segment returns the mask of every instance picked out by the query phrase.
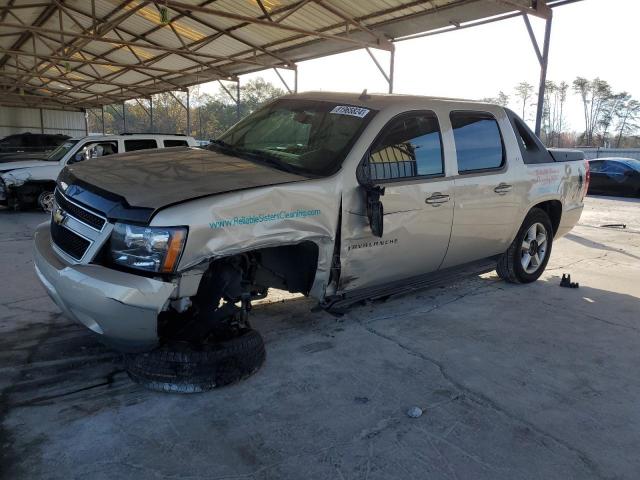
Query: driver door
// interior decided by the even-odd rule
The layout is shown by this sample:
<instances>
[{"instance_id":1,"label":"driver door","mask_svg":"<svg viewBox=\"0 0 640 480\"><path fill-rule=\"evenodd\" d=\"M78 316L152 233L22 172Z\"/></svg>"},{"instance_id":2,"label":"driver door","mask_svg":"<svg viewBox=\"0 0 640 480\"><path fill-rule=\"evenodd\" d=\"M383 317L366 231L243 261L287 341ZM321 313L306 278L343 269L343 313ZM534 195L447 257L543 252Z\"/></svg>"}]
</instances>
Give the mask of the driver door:
<instances>
[{"instance_id":1,"label":"driver door","mask_svg":"<svg viewBox=\"0 0 640 480\"><path fill-rule=\"evenodd\" d=\"M451 232L453 216L453 183L445 177L444 158L439 125L435 113L430 111L416 111L400 115L389 122L383 129L371 148L363 165L372 184L384 188L385 192L380 198L384 208L382 237L374 237L366 213L366 193L363 187L357 188L356 197L344 208L341 248L341 273L338 291L342 292L364 287L383 285L392 281L405 279L438 270L445 256Z\"/></svg>"},{"instance_id":2,"label":"driver door","mask_svg":"<svg viewBox=\"0 0 640 480\"><path fill-rule=\"evenodd\" d=\"M118 141L101 141L99 142L89 142L80 147L69 161L68 163L76 163L87 159L98 158L109 155L118 153Z\"/></svg>"}]
</instances>

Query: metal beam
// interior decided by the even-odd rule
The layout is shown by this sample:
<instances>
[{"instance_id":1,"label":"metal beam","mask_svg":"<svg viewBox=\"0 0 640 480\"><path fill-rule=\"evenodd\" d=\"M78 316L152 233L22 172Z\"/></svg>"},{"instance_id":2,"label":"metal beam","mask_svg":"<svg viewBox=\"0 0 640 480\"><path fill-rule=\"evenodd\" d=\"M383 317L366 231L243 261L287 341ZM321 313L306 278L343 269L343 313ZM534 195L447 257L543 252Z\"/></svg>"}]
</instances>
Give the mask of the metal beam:
<instances>
[{"instance_id":1,"label":"metal beam","mask_svg":"<svg viewBox=\"0 0 640 480\"><path fill-rule=\"evenodd\" d=\"M273 69L285 87L288 92L289 93L293 93L292 89L289 86L281 74L275 66Z\"/></svg>"},{"instance_id":2,"label":"metal beam","mask_svg":"<svg viewBox=\"0 0 640 480\"><path fill-rule=\"evenodd\" d=\"M370 47L387 49L390 47L383 41L369 42L359 40L343 35L335 35L317 31L309 30L285 24L264 20L227 11L206 7L202 7L173 0L165 0L164 4L176 10L183 11L198 12L216 17L224 18L249 23L300 34L312 37L341 42L362 47Z\"/></svg>"},{"instance_id":3,"label":"metal beam","mask_svg":"<svg viewBox=\"0 0 640 480\"><path fill-rule=\"evenodd\" d=\"M542 59L540 73L540 80L538 94L538 100L535 127L535 135L540 136L544 104L544 100L546 85L547 68L548 64L549 48L552 23L552 16L550 16L546 19Z\"/></svg>"},{"instance_id":4,"label":"metal beam","mask_svg":"<svg viewBox=\"0 0 640 480\"><path fill-rule=\"evenodd\" d=\"M393 93L393 77L394 73L395 53L395 47L390 50L389 74L386 72L378 60L374 55L369 48L365 49L388 84L388 93Z\"/></svg>"},{"instance_id":5,"label":"metal beam","mask_svg":"<svg viewBox=\"0 0 640 480\"><path fill-rule=\"evenodd\" d=\"M541 66L543 62L543 57L539 47L539 45L534 33L530 22L527 14L521 14L528 32L529 36L537 57Z\"/></svg>"},{"instance_id":6,"label":"metal beam","mask_svg":"<svg viewBox=\"0 0 640 480\"><path fill-rule=\"evenodd\" d=\"M530 14L544 19L548 19L551 15L551 10L546 4L545 0L532 0L532 7L526 7L514 0L492 0L496 3L509 7L526 14Z\"/></svg>"},{"instance_id":7,"label":"metal beam","mask_svg":"<svg viewBox=\"0 0 640 480\"><path fill-rule=\"evenodd\" d=\"M54 4L49 4L40 14L33 23L32 26L38 27L48 21L55 12L57 8ZM22 32L20 38L9 48L12 50L19 50L25 44L32 34L32 32L26 31L20 26L16 26L17 29ZM0 67L4 66L10 57L6 55L0 58ZM4 14L0 21L4 23Z\"/></svg>"}]
</instances>

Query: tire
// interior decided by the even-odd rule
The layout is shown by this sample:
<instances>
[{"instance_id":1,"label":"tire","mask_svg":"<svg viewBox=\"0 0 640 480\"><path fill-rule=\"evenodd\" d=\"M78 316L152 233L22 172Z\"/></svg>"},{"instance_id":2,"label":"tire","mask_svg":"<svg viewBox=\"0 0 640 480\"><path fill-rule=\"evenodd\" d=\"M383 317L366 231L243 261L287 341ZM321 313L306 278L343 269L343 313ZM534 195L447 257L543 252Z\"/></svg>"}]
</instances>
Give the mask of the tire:
<instances>
[{"instance_id":1,"label":"tire","mask_svg":"<svg viewBox=\"0 0 640 480\"><path fill-rule=\"evenodd\" d=\"M37 201L38 207L46 213L51 213L53 208L54 196L54 191L44 190L39 194Z\"/></svg>"},{"instance_id":2,"label":"tire","mask_svg":"<svg viewBox=\"0 0 640 480\"><path fill-rule=\"evenodd\" d=\"M530 283L536 281L544 271L551 255L553 240L553 228L548 215L543 209L533 208L526 217L515 238L507 250L499 259L496 270L499 277L506 281L513 283ZM533 234L535 227L535 245L532 246ZM544 234L544 242L539 241ZM528 244L529 251L524 248Z\"/></svg>"},{"instance_id":3,"label":"tire","mask_svg":"<svg viewBox=\"0 0 640 480\"><path fill-rule=\"evenodd\" d=\"M245 378L256 372L264 362L266 355L263 339L256 330L248 329L228 340L193 347L185 342L175 342L164 345L151 352L136 354L125 354L124 359L125 367L131 380L151 390L178 393L195 393L202 392L233 383Z\"/></svg>"}]
</instances>

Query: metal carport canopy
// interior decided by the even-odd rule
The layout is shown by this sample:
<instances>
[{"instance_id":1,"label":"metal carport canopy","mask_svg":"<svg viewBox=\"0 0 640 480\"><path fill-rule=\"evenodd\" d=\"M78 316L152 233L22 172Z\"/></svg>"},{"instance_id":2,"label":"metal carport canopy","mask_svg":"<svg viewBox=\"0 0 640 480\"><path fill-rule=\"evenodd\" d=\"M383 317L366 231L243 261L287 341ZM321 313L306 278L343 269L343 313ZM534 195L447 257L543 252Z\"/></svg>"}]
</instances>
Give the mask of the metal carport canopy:
<instances>
[{"instance_id":1,"label":"metal carport canopy","mask_svg":"<svg viewBox=\"0 0 640 480\"><path fill-rule=\"evenodd\" d=\"M407 37L434 34L522 15L531 33L527 14L545 18L550 30L551 8L574 0L350 0L208 0L199 2L164 0L156 2L141 0L0 0L0 105L70 108L92 108L136 98L147 98L156 93L184 89L189 86L214 80L237 80L239 75L269 68L296 69L296 62L361 48L376 48L392 52L388 74L373 57L392 90L394 42ZM545 71L548 37L542 50L533 42L541 65Z\"/></svg>"}]
</instances>

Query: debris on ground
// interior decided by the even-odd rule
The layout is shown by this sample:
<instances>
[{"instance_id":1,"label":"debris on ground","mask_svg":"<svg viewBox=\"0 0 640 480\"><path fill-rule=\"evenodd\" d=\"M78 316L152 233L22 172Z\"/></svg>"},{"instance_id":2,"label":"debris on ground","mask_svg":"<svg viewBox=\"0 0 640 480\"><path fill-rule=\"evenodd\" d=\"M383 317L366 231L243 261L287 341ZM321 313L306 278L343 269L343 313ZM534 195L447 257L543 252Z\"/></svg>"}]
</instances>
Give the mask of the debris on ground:
<instances>
[{"instance_id":1,"label":"debris on ground","mask_svg":"<svg viewBox=\"0 0 640 480\"><path fill-rule=\"evenodd\" d=\"M423 412L423 411L420 407L415 406L411 408L407 411L407 415L411 418L418 418L422 416Z\"/></svg>"},{"instance_id":2,"label":"debris on ground","mask_svg":"<svg viewBox=\"0 0 640 480\"><path fill-rule=\"evenodd\" d=\"M563 274L560 284L561 287L572 288L579 288L579 283L575 282L571 282L571 275L569 274Z\"/></svg>"}]
</instances>

